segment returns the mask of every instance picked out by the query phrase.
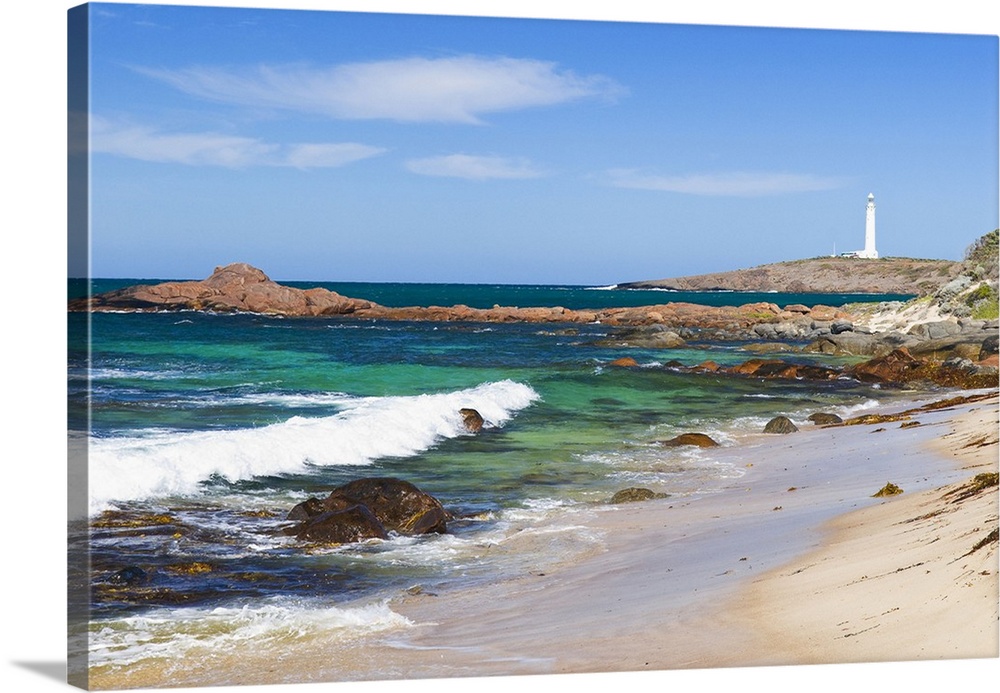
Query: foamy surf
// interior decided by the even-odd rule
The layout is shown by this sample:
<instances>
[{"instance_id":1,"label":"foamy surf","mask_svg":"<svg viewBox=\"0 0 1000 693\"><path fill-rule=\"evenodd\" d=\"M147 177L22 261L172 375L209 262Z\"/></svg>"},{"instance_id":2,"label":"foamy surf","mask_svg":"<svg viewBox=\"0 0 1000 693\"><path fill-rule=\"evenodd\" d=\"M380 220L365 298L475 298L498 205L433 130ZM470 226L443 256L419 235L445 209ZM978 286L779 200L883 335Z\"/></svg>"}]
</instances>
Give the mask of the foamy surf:
<instances>
[{"instance_id":1,"label":"foamy surf","mask_svg":"<svg viewBox=\"0 0 1000 693\"><path fill-rule=\"evenodd\" d=\"M341 411L331 416L311 418L299 417L257 428L185 433L154 431L138 436L91 439L89 457L90 511L96 514L117 502L196 494L204 481L216 477L236 481L266 475L297 473L309 466L364 465L386 457L407 457L419 454L443 440L467 434L459 409L472 408L480 412L487 426L503 426L511 417L540 398L537 392L525 384L504 380L453 392L412 396L337 398Z\"/></svg>"},{"instance_id":2,"label":"foamy surf","mask_svg":"<svg viewBox=\"0 0 1000 693\"><path fill-rule=\"evenodd\" d=\"M344 607L326 607L297 604L289 600L277 600L273 603L231 608L155 610L143 615L102 622L93 628L90 637L90 658L92 666L110 665L125 666L147 659L181 660L186 656L217 656L236 653L248 646L255 648L278 647L309 637L325 637L340 641L359 638L365 635L409 628L413 623L391 609L385 601L367 605Z\"/></svg>"}]
</instances>

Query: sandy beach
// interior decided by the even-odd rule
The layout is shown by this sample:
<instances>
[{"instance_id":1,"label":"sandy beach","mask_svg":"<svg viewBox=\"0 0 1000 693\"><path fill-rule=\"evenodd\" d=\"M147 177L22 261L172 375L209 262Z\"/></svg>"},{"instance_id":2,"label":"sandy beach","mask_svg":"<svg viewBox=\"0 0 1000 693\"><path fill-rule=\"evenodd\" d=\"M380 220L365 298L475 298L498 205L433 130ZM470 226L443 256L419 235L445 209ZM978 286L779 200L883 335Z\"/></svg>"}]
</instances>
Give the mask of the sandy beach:
<instances>
[{"instance_id":1,"label":"sandy beach","mask_svg":"<svg viewBox=\"0 0 1000 693\"><path fill-rule=\"evenodd\" d=\"M508 593L505 586L455 597L442 606L435 597L398 608L417 623L438 622L408 643L440 654L461 672L558 673L788 664L997 657L997 540L973 552L973 546L997 527L997 486L960 500L961 491L975 475L997 470L997 399L993 399L913 415L906 427L903 422L807 430L779 439L761 437L719 454L739 456L753 466L739 484L716 497L686 504L658 500L599 515L594 522L607 533L607 552L555 575L528 577ZM905 492L883 500L870 497L890 480ZM441 618L448 613L476 614L469 618Z\"/></svg>"},{"instance_id":2,"label":"sandy beach","mask_svg":"<svg viewBox=\"0 0 1000 693\"><path fill-rule=\"evenodd\" d=\"M770 656L780 662L831 663L998 657L997 492L995 476L992 487L978 490L976 475L997 471L997 412L994 399L988 406L973 407L946 423L951 430L932 442L934 450L954 460L969 479L915 495L904 494L829 522L823 546L753 582L735 609L772 644Z\"/></svg>"},{"instance_id":3,"label":"sandy beach","mask_svg":"<svg viewBox=\"0 0 1000 693\"><path fill-rule=\"evenodd\" d=\"M125 676L91 677L92 687L138 687L612 672L928 659L996 658L998 654L997 485L966 494L976 475L997 472L998 397L981 393L971 401L912 413L906 419L860 425L820 427L801 421L799 432L780 436L759 434L711 454L740 461L747 473L718 494L698 499L672 498L590 509L571 518L599 536L601 548L582 558L532 571L519 578L470 590L432 593L419 588L387 605L413 625L372 641L299 640L288 651L244 652L236 662L218 658L167 666L137 668ZM904 492L884 499L871 497L890 481ZM934 400L926 397L884 409L893 414ZM518 550L530 549L528 536Z\"/></svg>"}]
</instances>

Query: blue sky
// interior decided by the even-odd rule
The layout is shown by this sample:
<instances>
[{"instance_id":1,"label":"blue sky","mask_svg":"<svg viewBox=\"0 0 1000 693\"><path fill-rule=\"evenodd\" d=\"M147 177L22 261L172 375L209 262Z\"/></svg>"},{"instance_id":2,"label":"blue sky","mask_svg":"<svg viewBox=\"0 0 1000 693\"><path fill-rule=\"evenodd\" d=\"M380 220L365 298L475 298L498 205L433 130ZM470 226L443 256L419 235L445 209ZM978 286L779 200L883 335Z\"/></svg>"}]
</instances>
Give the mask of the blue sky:
<instances>
[{"instance_id":1,"label":"blue sky","mask_svg":"<svg viewBox=\"0 0 1000 693\"><path fill-rule=\"evenodd\" d=\"M876 194L878 245L881 255L959 259L972 240L997 226L997 36L682 25L624 22L431 16L96 3L91 6L91 262L94 277L199 278L231 260L251 262L277 280L502 282L600 284L725 270L861 248L867 193Z\"/></svg>"}]
</instances>

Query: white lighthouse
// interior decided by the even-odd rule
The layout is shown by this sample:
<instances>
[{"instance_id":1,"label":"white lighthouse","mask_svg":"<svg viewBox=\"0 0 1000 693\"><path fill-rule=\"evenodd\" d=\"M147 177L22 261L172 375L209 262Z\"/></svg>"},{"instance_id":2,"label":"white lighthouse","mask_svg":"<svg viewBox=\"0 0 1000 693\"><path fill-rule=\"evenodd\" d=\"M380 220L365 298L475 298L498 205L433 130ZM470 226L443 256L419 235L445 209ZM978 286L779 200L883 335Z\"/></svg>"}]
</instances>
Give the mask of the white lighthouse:
<instances>
[{"instance_id":1,"label":"white lighthouse","mask_svg":"<svg viewBox=\"0 0 1000 693\"><path fill-rule=\"evenodd\" d=\"M875 242L875 202L874 193L869 193L866 209L865 240L865 248L858 256L872 259L878 258Z\"/></svg>"},{"instance_id":2,"label":"white lighthouse","mask_svg":"<svg viewBox=\"0 0 1000 693\"><path fill-rule=\"evenodd\" d=\"M870 193L867 199L865 231L865 246L863 250L844 253L843 256L870 259L878 259L878 254L876 249L875 236L875 207L874 194Z\"/></svg>"}]
</instances>

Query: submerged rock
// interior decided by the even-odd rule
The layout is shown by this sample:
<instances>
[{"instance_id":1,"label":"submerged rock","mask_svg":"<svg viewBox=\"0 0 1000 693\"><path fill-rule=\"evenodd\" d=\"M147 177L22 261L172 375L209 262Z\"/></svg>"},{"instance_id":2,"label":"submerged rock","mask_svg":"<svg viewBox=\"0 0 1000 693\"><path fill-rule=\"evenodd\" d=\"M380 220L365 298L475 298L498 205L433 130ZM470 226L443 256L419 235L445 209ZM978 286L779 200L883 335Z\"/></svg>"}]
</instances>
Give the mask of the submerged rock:
<instances>
[{"instance_id":1,"label":"submerged rock","mask_svg":"<svg viewBox=\"0 0 1000 693\"><path fill-rule=\"evenodd\" d=\"M700 433L685 433L668 440L661 441L661 444L666 447L690 446L705 447L714 447L719 445L716 441L706 434Z\"/></svg>"},{"instance_id":2,"label":"submerged rock","mask_svg":"<svg viewBox=\"0 0 1000 693\"><path fill-rule=\"evenodd\" d=\"M643 501L653 499L666 498L669 494L653 492L651 489L634 487L621 490L615 493L610 502L616 504Z\"/></svg>"},{"instance_id":3,"label":"submerged rock","mask_svg":"<svg viewBox=\"0 0 1000 693\"><path fill-rule=\"evenodd\" d=\"M130 566L117 571L106 579L108 583L116 585L127 585L129 586L142 584L146 582L148 577L147 572L136 566Z\"/></svg>"},{"instance_id":4,"label":"submerged rock","mask_svg":"<svg viewBox=\"0 0 1000 693\"><path fill-rule=\"evenodd\" d=\"M295 536L302 540L325 543L351 543L373 538L385 539L389 536L385 528L366 506L358 504L344 509L325 512L306 520L296 528Z\"/></svg>"}]
</instances>

